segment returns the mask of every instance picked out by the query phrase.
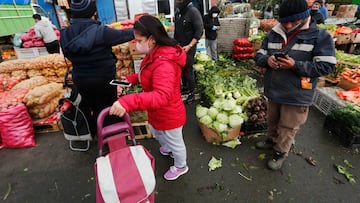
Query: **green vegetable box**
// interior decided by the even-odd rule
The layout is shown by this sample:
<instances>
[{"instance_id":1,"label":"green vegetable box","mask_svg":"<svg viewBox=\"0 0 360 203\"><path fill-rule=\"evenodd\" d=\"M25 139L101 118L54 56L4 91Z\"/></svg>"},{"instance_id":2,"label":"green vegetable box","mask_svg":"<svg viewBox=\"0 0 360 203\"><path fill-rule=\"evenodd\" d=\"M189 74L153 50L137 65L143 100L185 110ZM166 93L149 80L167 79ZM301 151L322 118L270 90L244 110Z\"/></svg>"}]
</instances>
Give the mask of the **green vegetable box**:
<instances>
[{"instance_id":1,"label":"green vegetable box","mask_svg":"<svg viewBox=\"0 0 360 203\"><path fill-rule=\"evenodd\" d=\"M198 123L203 136L207 142L214 143L219 143L231 140L237 139L239 136L241 126L240 126L233 128L228 129L227 134L228 135L224 136L220 135L220 133L214 129L210 128L204 124L199 121Z\"/></svg>"},{"instance_id":2,"label":"green vegetable box","mask_svg":"<svg viewBox=\"0 0 360 203\"><path fill-rule=\"evenodd\" d=\"M352 148L356 148L360 147L360 107L358 106L347 105L347 106L339 108L333 110L330 115L327 116L325 120L324 127L339 137L343 142L346 147Z\"/></svg>"}]
</instances>

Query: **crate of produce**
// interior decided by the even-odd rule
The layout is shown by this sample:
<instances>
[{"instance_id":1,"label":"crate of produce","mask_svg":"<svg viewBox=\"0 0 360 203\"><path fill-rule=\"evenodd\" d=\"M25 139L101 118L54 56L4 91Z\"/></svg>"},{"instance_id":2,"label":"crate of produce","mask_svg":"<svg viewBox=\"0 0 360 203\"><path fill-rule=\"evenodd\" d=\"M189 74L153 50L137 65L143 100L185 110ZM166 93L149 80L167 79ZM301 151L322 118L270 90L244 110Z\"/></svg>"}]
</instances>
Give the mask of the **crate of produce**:
<instances>
[{"instance_id":1,"label":"crate of produce","mask_svg":"<svg viewBox=\"0 0 360 203\"><path fill-rule=\"evenodd\" d=\"M26 48L22 48L14 47L16 54L18 59L30 59L38 57L38 56L47 55L48 53L45 47L40 47Z\"/></svg>"},{"instance_id":2,"label":"crate of produce","mask_svg":"<svg viewBox=\"0 0 360 203\"><path fill-rule=\"evenodd\" d=\"M319 110L326 115L329 115L332 110L341 107L345 106L345 101L341 100L336 94L336 91L340 91L344 90L338 87L319 87L317 88L316 88L313 100L313 105Z\"/></svg>"},{"instance_id":3,"label":"crate of produce","mask_svg":"<svg viewBox=\"0 0 360 203\"><path fill-rule=\"evenodd\" d=\"M198 122L199 126L202 134L206 141L212 143L219 143L227 141L236 139L239 137L240 131L241 126L240 126L236 128L230 128L228 131L227 136L223 138L215 129L210 128L204 124L199 121Z\"/></svg>"},{"instance_id":4,"label":"crate of produce","mask_svg":"<svg viewBox=\"0 0 360 203\"><path fill-rule=\"evenodd\" d=\"M135 139L141 139L154 138L154 134L153 136L152 134L149 127L148 121L143 121L145 122L140 122L132 123L132 124L134 131L135 135Z\"/></svg>"},{"instance_id":5,"label":"crate of produce","mask_svg":"<svg viewBox=\"0 0 360 203\"><path fill-rule=\"evenodd\" d=\"M332 133L339 137L345 146L351 148L356 148L360 147L360 134L357 134L353 132L350 128L346 126L346 124L334 119L332 116L327 116L324 123L324 127L330 131Z\"/></svg>"},{"instance_id":6,"label":"crate of produce","mask_svg":"<svg viewBox=\"0 0 360 203\"><path fill-rule=\"evenodd\" d=\"M249 121L248 121L244 123L241 128L241 132L245 133L243 134L245 135L262 134L266 134L268 129L267 124L266 122L258 123L253 122Z\"/></svg>"}]
</instances>

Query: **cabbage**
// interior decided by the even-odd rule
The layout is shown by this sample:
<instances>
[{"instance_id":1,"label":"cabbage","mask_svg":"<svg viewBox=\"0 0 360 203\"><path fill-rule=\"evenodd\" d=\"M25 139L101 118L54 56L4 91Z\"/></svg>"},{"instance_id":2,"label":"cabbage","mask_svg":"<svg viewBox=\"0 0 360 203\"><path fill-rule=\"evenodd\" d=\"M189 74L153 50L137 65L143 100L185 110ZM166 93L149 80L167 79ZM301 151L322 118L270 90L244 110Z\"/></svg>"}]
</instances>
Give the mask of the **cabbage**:
<instances>
[{"instance_id":1,"label":"cabbage","mask_svg":"<svg viewBox=\"0 0 360 203\"><path fill-rule=\"evenodd\" d=\"M229 129L228 128L227 124L224 124L217 121L214 121L212 125L213 125L214 129L220 133L225 132Z\"/></svg>"},{"instance_id":2,"label":"cabbage","mask_svg":"<svg viewBox=\"0 0 360 203\"><path fill-rule=\"evenodd\" d=\"M223 98L220 98L216 99L213 103L213 105L216 109L221 110L222 108L223 103L224 99Z\"/></svg>"},{"instance_id":3,"label":"cabbage","mask_svg":"<svg viewBox=\"0 0 360 203\"><path fill-rule=\"evenodd\" d=\"M211 127L211 125L213 121L209 115L204 115L204 116L200 118L200 122L204 124L209 127Z\"/></svg>"},{"instance_id":4,"label":"cabbage","mask_svg":"<svg viewBox=\"0 0 360 203\"><path fill-rule=\"evenodd\" d=\"M209 108L203 107L200 105L199 104L196 108L196 115L198 118L202 118L203 116L207 115L208 109Z\"/></svg>"},{"instance_id":5,"label":"cabbage","mask_svg":"<svg viewBox=\"0 0 360 203\"><path fill-rule=\"evenodd\" d=\"M233 114L241 114L242 112L242 106L236 105L234 109L229 113Z\"/></svg>"},{"instance_id":6,"label":"cabbage","mask_svg":"<svg viewBox=\"0 0 360 203\"><path fill-rule=\"evenodd\" d=\"M216 114L216 120L221 123L226 124L230 123L229 122L229 119L227 115L225 113L221 112L220 114L219 112L217 116Z\"/></svg>"},{"instance_id":7,"label":"cabbage","mask_svg":"<svg viewBox=\"0 0 360 203\"><path fill-rule=\"evenodd\" d=\"M230 111L234 109L236 105L236 100L232 99L228 99L230 100L226 100L224 101L222 106L225 111Z\"/></svg>"},{"instance_id":8,"label":"cabbage","mask_svg":"<svg viewBox=\"0 0 360 203\"><path fill-rule=\"evenodd\" d=\"M236 99L241 97L241 95L237 89L234 93L233 91L233 97Z\"/></svg>"},{"instance_id":9,"label":"cabbage","mask_svg":"<svg viewBox=\"0 0 360 203\"><path fill-rule=\"evenodd\" d=\"M195 57L197 62L201 62L200 63L209 61L213 60L209 57L211 56L209 56L205 53L198 52Z\"/></svg>"},{"instance_id":10,"label":"cabbage","mask_svg":"<svg viewBox=\"0 0 360 203\"><path fill-rule=\"evenodd\" d=\"M216 159L213 155L212 157L208 164L209 168L209 171L216 170L214 169L218 168L222 167L222 158L218 159Z\"/></svg>"},{"instance_id":11,"label":"cabbage","mask_svg":"<svg viewBox=\"0 0 360 203\"><path fill-rule=\"evenodd\" d=\"M212 119L215 119L217 115L219 112L216 108L212 106L213 107L210 107L207 113Z\"/></svg>"},{"instance_id":12,"label":"cabbage","mask_svg":"<svg viewBox=\"0 0 360 203\"><path fill-rule=\"evenodd\" d=\"M231 128L235 128L241 126L243 124L244 120L240 115L238 115L232 114L234 115L230 115L229 118L229 124Z\"/></svg>"},{"instance_id":13,"label":"cabbage","mask_svg":"<svg viewBox=\"0 0 360 203\"><path fill-rule=\"evenodd\" d=\"M228 116L224 113L222 112L220 113L218 113L216 117L216 121L217 121L224 124L228 124L229 120Z\"/></svg>"},{"instance_id":14,"label":"cabbage","mask_svg":"<svg viewBox=\"0 0 360 203\"><path fill-rule=\"evenodd\" d=\"M204 65L200 64L194 64L193 66L194 70L200 72L205 70Z\"/></svg>"}]
</instances>

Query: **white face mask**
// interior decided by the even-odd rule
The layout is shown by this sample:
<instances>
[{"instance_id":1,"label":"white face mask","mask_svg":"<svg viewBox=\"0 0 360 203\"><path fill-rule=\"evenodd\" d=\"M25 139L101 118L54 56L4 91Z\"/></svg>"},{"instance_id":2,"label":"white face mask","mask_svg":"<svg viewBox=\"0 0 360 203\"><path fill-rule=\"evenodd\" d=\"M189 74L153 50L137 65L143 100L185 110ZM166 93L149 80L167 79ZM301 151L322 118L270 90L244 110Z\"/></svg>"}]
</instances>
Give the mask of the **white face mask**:
<instances>
[{"instance_id":1,"label":"white face mask","mask_svg":"<svg viewBox=\"0 0 360 203\"><path fill-rule=\"evenodd\" d=\"M150 53L151 49L150 49L148 44L149 40L150 39L146 40L146 41L142 43L136 42L136 49L140 52L146 54Z\"/></svg>"},{"instance_id":2,"label":"white face mask","mask_svg":"<svg viewBox=\"0 0 360 203\"><path fill-rule=\"evenodd\" d=\"M214 18L215 18L219 15L217 13L213 13L212 16Z\"/></svg>"}]
</instances>

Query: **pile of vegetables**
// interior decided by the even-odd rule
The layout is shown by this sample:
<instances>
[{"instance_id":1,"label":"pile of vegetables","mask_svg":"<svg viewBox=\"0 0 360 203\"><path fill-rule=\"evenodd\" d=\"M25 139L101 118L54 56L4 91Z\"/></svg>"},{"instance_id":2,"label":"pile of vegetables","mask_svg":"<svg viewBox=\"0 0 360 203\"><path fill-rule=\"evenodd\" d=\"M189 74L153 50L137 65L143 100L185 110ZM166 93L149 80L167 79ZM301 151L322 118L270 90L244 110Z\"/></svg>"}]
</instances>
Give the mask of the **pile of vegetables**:
<instances>
[{"instance_id":1,"label":"pile of vegetables","mask_svg":"<svg viewBox=\"0 0 360 203\"><path fill-rule=\"evenodd\" d=\"M198 85L203 95L202 100L208 100L208 105L205 104L196 106L196 115L200 122L211 128L215 129L223 138L227 136L227 131L231 128L235 128L241 126L243 122L247 120L247 116L244 110L249 100L260 96L256 87L256 80L246 75L241 74L238 67L236 67L236 62L220 54L218 62L212 61L206 54L200 53L196 53L196 63L194 66L196 73Z\"/></svg>"},{"instance_id":2,"label":"pile of vegetables","mask_svg":"<svg viewBox=\"0 0 360 203\"><path fill-rule=\"evenodd\" d=\"M350 82L354 84L359 84L360 82L360 69L354 69L344 68L344 70L341 74L341 77Z\"/></svg>"},{"instance_id":3,"label":"pile of vegetables","mask_svg":"<svg viewBox=\"0 0 360 203\"><path fill-rule=\"evenodd\" d=\"M246 112L247 116L251 122L256 123L265 123L266 121L267 102L267 98L265 96L261 96L257 98L255 98L250 100L246 106Z\"/></svg>"},{"instance_id":4,"label":"pile of vegetables","mask_svg":"<svg viewBox=\"0 0 360 203\"><path fill-rule=\"evenodd\" d=\"M234 59L238 60L245 59L249 59L254 58L254 50L253 46L249 40L248 38L238 38L234 40L232 50L232 55Z\"/></svg>"},{"instance_id":5,"label":"pile of vegetables","mask_svg":"<svg viewBox=\"0 0 360 203\"><path fill-rule=\"evenodd\" d=\"M265 38L267 33L262 31L259 31L258 34L250 35L248 38L251 43L253 43L257 41L261 41Z\"/></svg>"},{"instance_id":6,"label":"pile of vegetables","mask_svg":"<svg viewBox=\"0 0 360 203\"><path fill-rule=\"evenodd\" d=\"M342 124L351 129L352 132L356 134L360 134L360 106L357 106L348 104L344 107L338 108L333 110L330 115L334 120Z\"/></svg>"},{"instance_id":7,"label":"pile of vegetables","mask_svg":"<svg viewBox=\"0 0 360 203\"><path fill-rule=\"evenodd\" d=\"M337 96L341 99L347 101L349 101L357 105L358 104L360 104L360 86L351 89L347 91L336 91Z\"/></svg>"}]
</instances>

